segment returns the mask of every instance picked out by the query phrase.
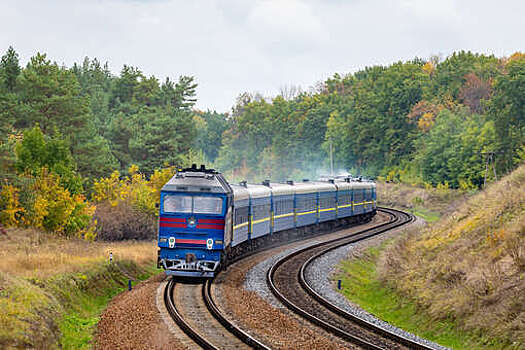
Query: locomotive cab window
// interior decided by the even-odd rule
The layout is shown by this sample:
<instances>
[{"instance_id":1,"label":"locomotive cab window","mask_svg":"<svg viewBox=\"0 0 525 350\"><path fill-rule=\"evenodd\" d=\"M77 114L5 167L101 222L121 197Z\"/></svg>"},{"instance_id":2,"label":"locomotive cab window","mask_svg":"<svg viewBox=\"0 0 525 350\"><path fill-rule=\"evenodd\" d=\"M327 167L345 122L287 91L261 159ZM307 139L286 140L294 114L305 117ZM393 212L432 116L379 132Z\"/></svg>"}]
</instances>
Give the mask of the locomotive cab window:
<instances>
[{"instance_id":1,"label":"locomotive cab window","mask_svg":"<svg viewBox=\"0 0 525 350\"><path fill-rule=\"evenodd\" d=\"M163 212L170 213L185 213L208 214L218 215L222 213L223 205L223 200L221 197L199 196L175 195L168 194L164 196L163 205Z\"/></svg>"},{"instance_id":2,"label":"locomotive cab window","mask_svg":"<svg viewBox=\"0 0 525 350\"><path fill-rule=\"evenodd\" d=\"M163 212L169 212L173 213L177 212L182 213L191 213L192 209L192 196L170 195L165 195L163 203Z\"/></svg>"},{"instance_id":3,"label":"locomotive cab window","mask_svg":"<svg viewBox=\"0 0 525 350\"><path fill-rule=\"evenodd\" d=\"M197 197L193 197L193 213L210 214L218 214L222 213L222 202L223 204L222 198L216 197L195 196Z\"/></svg>"}]
</instances>

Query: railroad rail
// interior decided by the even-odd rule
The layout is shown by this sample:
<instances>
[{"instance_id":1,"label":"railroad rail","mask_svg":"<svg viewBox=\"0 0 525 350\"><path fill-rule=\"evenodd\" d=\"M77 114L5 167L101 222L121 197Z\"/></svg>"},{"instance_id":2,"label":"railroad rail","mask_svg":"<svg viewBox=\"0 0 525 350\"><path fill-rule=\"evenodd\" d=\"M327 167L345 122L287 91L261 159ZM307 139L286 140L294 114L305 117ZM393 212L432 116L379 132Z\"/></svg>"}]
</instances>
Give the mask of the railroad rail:
<instances>
[{"instance_id":1,"label":"railroad rail","mask_svg":"<svg viewBox=\"0 0 525 350\"><path fill-rule=\"evenodd\" d=\"M229 321L222 313L216 305L212 297L211 288L212 281L208 280L197 284L194 281L186 283L170 279L167 284L164 291L164 301L169 314L177 325L196 343L204 349L210 350L225 349L251 348L268 350L269 348Z\"/></svg>"},{"instance_id":2,"label":"railroad rail","mask_svg":"<svg viewBox=\"0 0 525 350\"><path fill-rule=\"evenodd\" d=\"M342 246L357 242L409 223L415 219L413 215L397 210L382 208L377 209L391 216L391 219L387 222L348 236L315 244L296 251L280 259L267 272L267 284L274 295L289 309L329 332L347 341L367 349L433 349L426 345L404 337L383 328L364 319L351 314L333 304L314 290L307 282L305 275L306 268L316 259L329 252Z\"/></svg>"}]
</instances>

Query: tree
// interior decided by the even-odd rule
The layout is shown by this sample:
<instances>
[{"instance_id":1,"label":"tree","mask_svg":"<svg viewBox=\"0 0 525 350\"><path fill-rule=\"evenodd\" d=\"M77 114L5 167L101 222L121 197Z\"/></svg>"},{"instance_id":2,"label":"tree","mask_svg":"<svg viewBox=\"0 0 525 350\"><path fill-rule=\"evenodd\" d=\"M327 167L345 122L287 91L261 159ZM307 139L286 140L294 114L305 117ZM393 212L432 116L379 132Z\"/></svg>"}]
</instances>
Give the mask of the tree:
<instances>
[{"instance_id":1,"label":"tree","mask_svg":"<svg viewBox=\"0 0 525 350\"><path fill-rule=\"evenodd\" d=\"M498 151L502 154L498 158L498 163L500 171L506 172L511 170L514 165L512 160L517 154L518 150L525 144L525 56L517 56L517 58L508 61L505 67L504 74L499 75L494 82L494 95L489 102L489 113L494 121L498 140Z\"/></svg>"},{"instance_id":2,"label":"tree","mask_svg":"<svg viewBox=\"0 0 525 350\"><path fill-rule=\"evenodd\" d=\"M224 132L228 127L227 115L215 112L207 111L205 112L198 112L193 118L194 124L196 128L196 137L194 143L195 148L202 151L206 159L211 162L214 162L218 155L219 150L222 146L223 142L222 136Z\"/></svg>"},{"instance_id":3,"label":"tree","mask_svg":"<svg viewBox=\"0 0 525 350\"><path fill-rule=\"evenodd\" d=\"M184 112L172 109L164 110L157 108L144 107L138 113L130 118L131 122L129 129L131 131L128 143L130 157L132 163L138 165L141 170L147 174L152 174L154 170L166 165L182 165L185 155L189 152L195 136L195 131L193 127L191 116Z\"/></svg>"},{"instance_id":4,"label":"tree","mask_svg":"<svg viewBox=\"0 0 525 350\"><path fill-rule=\"evenodd\" d=\"M18 55L11 45L2 57L0 61L0 78L7 91L14 92L16 86L16 82L21 70L19 64L19 59Z\"/></svg>"},{"instance_id":5,"label":"tree","mask_svg":"<svg viewBox=\"0 0 525 350\"><path fill-rule=\"evenodd\" d=\"M58 133L53 137L45 136L38 125L24 132L23 140L16 145L16 161L15 166L19 174L28 173L33 176L38 176L42 173L42 168L46 168L50 171L60 176L60 183L72 193L80 193L82 190L82 180L76 173L76 164L71 155L67 141L61 139Z\"/></svg>"},{"instance_id":6,"label":"tree","mask_svg":"<svg viewBox=\"0 0 525 350\"><path fill-rule=\"evenodd\" d=\"M464 104L470 108L471 112L479 114L483 112L482 107L482 100L488 100L492 92L491 85L489 81L484 81L475 74L473 73L468 73L465 77L465 81L464 85L460 88L459 95L460 100L462 100Z\"/></svg>"},{"instance_id":7,"label":"tree","mask_svg":"<svg viewBox=\"0 0 525 350\"><path fill-rule=\"evenodd\" d=\"M494 123L484 116L475 114L471 115L464 109L458 114L453 113L445 109L440 112L432 129L419 141L418 150L415 156L425 181L435 185L447 182L451 187L458 188L462 183L468 187L482 187L484 178L484 153L495 150L495 136Z\"/></svg>"}]
</instances>

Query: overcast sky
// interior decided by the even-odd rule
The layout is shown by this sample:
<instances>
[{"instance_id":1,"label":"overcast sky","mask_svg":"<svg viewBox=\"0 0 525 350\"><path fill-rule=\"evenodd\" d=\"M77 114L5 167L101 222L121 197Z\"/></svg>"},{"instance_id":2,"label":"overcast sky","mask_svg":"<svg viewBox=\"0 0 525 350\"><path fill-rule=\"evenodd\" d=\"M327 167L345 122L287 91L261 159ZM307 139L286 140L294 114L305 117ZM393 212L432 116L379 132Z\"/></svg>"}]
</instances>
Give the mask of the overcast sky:
<instances>
[{"instance_id":1,"label":"overcast sky","mask_svg":"<svg viewBox=\"0 0 525 350\"><path fill-rule=\"evenodd\" d=\"M0 48L2 55L10 44L20 55L23 64L38 51L47 53L50 59L69 66L87 56L108 62L112 71L117 75L124 64L137 66L147 75L154 75L163 81L166 76L176 78L180 75L194 75L199 86L197 92L198 108L224 112L230 109L241 92L259 92L266 96L274 96L283 86L298 85L307 89L337 72L344 73L353 72L368 65L385 64L417 57L426 58L435 54L447 55L461 49L504 56L525 49L525 1L445 0L418 1L412 0L393 1L383 0L204 0L200 1L180 0L45 0L0 0Z\"/></svg>"}]
</instances>

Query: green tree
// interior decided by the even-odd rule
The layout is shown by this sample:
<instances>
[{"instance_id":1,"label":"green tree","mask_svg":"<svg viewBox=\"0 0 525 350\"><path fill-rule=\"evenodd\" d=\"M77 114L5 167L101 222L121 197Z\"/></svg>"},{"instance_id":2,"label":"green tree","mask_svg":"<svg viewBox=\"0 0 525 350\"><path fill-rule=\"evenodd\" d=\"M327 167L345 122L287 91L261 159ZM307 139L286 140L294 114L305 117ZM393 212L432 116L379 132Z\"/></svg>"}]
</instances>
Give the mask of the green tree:
<instances>
[{"instance_id":1,"label":"green tree","mask_svg":"<svg viewBox=\"0 0 525 350\"><path fill-rule=\"evenodd\" d=\"M16 82L21 70L19 63L19 59L18 55L11 45L5 53L0 60L0 78L3 86L10 92L14 92L16 86Z\"/></svg>"},{"instance_id":2,"label":"green tree","mask_svg":"<svg viewBox=\"0 0 525 350\"><path fill-rule=\"evenodd\" d=\"M506 172L511 171L514 165L513 158L516 157L518 151L525 143L525 55L518 55L516 59L512 59L506 64L504 72L495 79L494 84L494 94L492 98L489 102L489 113L494 122L498 140L498 149L499 153L497 156L500 172Z\"/></svg>"},{"instance_id":3,"label":"green tree","mask_svg":"<svg viewBox=\"0 0 525 350\"><path fill-rule=\"evenodd\" d=\"M471 115L464 109L458 114L443 109L438 116L435 126L419 142L419 149L415 157L420 167L424 180L434 185L447 182L452 187L457 188L462 184L479 187L483 185L485 165L485 152L494 151L495 143L495 134L494 123L481 115Z\"/></svg>"},{"instance_id":4,"label":"green tree","mask_svg":"<svg viewBox=\"0 0 525 350\"><path fill-rule=\"evenodd\" d=\"M181 165L190 149L195 135L195 131L193 127L191 116L187 113L173 109L163 110L159 108L152 108L146 107L141 109L138 113L130 118L130 124L128 128L131 132L128 144L129 153L132 163L138 165L143 172L150 174L156 169L160 168L165 165Z\"/></svg>"},{"instance_id":5,"label":"green tree","mask_svg":"<svg viewBox=\"0 0 525 350\"><path fill-rule=\"evenodd\" d=\"M222 136L225 130L228 128L227 115L215 112L207 111L205 112L197 112L194 118L194 122L196 129L196 136L194 144L195 148L202 151L206 159L210 162L214 162L217 157L222 144Z\"/></svg>"},{"instance_id":6,"label":"green tree","mask_svg":"<svg viewBox=\"0 0 525 350\"><path fill-rule=\"evenodd\" d=\"M72 193L80 193L82 190L82 180L76 173L76 164L71 155L67 141L60 138L60 134L56 132L55 137L45 136L38 125L24 132L23 140L16 145L16 161L15 166L19 174L28 173L34 176L39 176L43 167L60 176L60 183Z\"/></svg>"}]
</instances>

